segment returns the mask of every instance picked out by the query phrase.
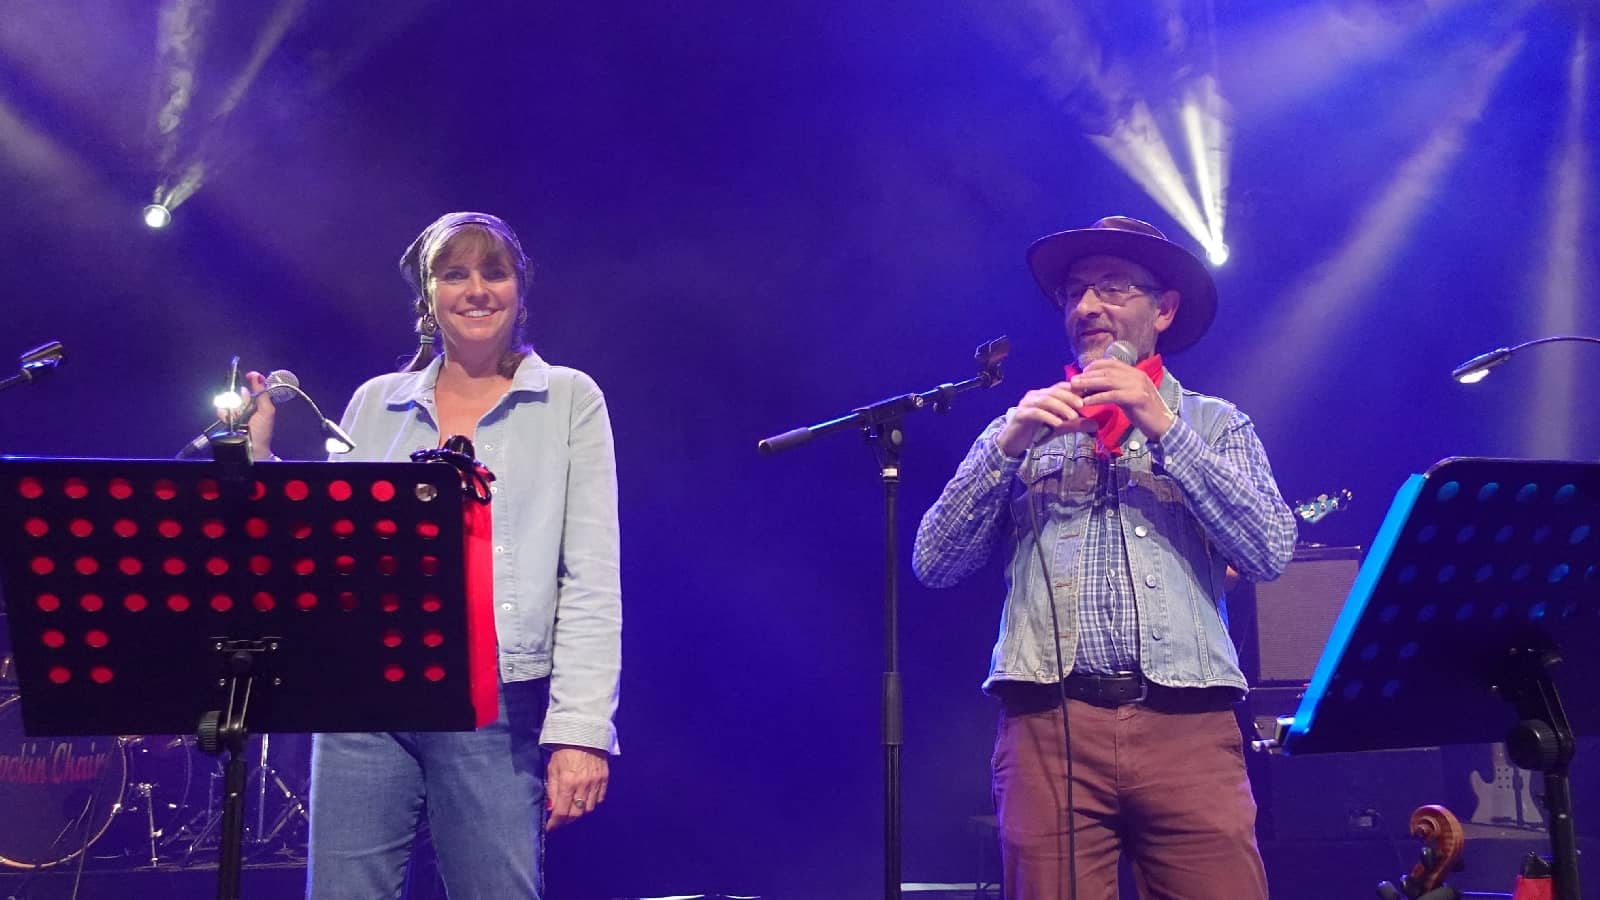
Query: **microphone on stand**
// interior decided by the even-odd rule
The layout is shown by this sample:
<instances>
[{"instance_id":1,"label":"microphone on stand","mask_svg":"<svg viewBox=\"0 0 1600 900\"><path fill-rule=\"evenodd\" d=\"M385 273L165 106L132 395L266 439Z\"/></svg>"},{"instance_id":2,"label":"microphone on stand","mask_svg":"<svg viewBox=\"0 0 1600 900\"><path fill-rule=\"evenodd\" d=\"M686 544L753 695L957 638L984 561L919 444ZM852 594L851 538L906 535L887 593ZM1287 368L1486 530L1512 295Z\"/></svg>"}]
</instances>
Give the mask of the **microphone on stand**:
<instances>
[{"instance_id":1,"label":"microphone on stand","mask_svg":"<svg viewBox=\"0 0 1600 900\"><path fill-rule=\"evenodd\" d=\"M52 370L65 360L65 354L64 347L60 341L50 341L22 353L19 358L20 369L32 375L40 372Z\"/></svg>"},{"instance_id":2,"label":"microphone on stand","mask_svg":"<svg viewBox=\"0 0 1600 900\"><path fill-rule=\"evenodd\" d=\"M268 375L266 393L276 405L303 396L297 376L287 370L274 370ZM219 418L180 450L175 458L182 459L198 454L209 446L219 428L227 427L228 423ZM234 421L234 428L244 425L256 410L258 396L253 396Z\"/></svg>"},{"instance_id":3,"label":"microphone on stand","mask_svg":"<svg viewBox=\"0 0 1600 900\"><path fill-rule=\"evenodd\" d=\"M18 361L18 369L15 374L0 378L0 391L18 384L32 382L40 376L57 368L65 360L65 351L60 341L51 341L28 350L21 354Z\"/></svg>"},{"instance_id":4,"label":"microphone on stand","mask_svg":"<svg viewBox=\"0 0 1600 900\"><path fill-rule=\"evenodd\" d=\"M1117 340L1108 345L1102 358L1113 359L1128 365L1134 365L1137 361L1137 349L1130 342L1123 340ZM1047 425L1041 425L1036 432L1032 446L1038 446L1048 439L1054 429Z\"/></svg>"}]
</instances>

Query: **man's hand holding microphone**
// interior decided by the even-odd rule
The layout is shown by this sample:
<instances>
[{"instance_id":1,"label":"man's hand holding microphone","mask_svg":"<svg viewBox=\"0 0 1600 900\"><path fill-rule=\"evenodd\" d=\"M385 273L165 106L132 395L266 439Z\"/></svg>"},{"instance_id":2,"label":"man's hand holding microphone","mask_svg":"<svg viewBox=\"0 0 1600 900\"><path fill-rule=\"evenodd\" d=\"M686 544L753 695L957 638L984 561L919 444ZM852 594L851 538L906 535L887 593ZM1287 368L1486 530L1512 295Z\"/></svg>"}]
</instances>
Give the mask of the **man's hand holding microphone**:
<instances>
[{"instance_id":1,"label":"man's hand holding microphone","mask_svg":"<svg viewBox=\"0 0 1600 900\"><path fill-rule=\"evenodd\" d=\"M1093 413L1085 407L1108 403L1121 406L1132 424L1153 440L1164 436L1174 419L1148 376L1135 367L1138 351L1127 341L1117 340L1108 345L1104 356L1089 363L1081 372L1070 379L1026 393L997 437L998 448L1008 457L1015 458L1056 435L1072 432L1094 432L1099 424L1088 417Z\"/></svg>"}]
</instances>

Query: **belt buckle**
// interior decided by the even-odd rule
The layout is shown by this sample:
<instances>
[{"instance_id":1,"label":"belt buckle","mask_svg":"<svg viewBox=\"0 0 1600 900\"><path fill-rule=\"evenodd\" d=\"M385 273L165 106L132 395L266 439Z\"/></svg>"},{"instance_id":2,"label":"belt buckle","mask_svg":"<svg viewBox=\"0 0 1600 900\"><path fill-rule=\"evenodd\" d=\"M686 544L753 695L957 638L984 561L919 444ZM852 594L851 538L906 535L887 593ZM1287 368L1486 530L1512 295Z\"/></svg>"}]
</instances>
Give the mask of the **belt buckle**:
<instances>
[{"instance_id":1,"label":"belt buckle","mask_svg":"<svg viewBox=\"0 0 1600 900\"><path fill-rule=\"evenodd\" d=\"M1119 697L1119 703L1140 704L1144 703L1147 699L1149 695L1149 680L1143 677L1141 673L1135 672L1129 672L1125 673L1119 673L1118 678L1127 677L1137 678L1139 687L1137 695L1127 700L1121 700Z\"/></svg>"}]
</instances>

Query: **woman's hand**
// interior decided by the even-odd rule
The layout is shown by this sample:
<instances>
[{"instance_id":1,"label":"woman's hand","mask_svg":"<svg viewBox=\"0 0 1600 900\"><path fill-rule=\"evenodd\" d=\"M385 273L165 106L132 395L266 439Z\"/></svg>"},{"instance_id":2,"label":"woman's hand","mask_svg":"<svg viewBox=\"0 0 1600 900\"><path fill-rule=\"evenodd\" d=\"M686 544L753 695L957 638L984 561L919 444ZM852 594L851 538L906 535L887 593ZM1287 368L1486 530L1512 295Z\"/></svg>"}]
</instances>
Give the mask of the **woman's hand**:
<instances>
[{"instance_id":1,"label":"woman's hand","mask_svg":"<svg viewBox=\"0 0 1600 900\"><path fill-rule=\"evenodd\" d=\"M593 748L572 746L560 746L552 752L549 759L545 785L548 808L551 814L546 824L546 831L552 830L593 811L605 798L609 773L608 753Z\"/></svg>"},{"instance_id":2,"label":"woman's hand","mask_svg":"<svg viewBox=\"0 0 1600 900\"><path fill-rule=\"evenodd\" d=\"M253 459L257 461L269 460L273 458L271 446L275 420L275 405L267 389L267 378L257 371L250 371L244 374L244 383L241 393L247 406L253 402L254 406L248 424ZM220 420L227 422L228 411L218 408L217 415Z\"/></svg>"}]
</instances>

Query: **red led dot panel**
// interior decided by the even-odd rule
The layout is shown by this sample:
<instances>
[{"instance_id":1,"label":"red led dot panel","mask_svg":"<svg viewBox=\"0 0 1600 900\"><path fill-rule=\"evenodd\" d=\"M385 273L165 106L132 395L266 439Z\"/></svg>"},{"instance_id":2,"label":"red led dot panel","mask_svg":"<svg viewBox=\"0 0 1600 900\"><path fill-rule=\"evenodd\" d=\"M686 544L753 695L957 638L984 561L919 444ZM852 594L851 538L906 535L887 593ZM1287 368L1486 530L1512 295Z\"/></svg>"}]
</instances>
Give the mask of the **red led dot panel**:
<instances>
[{"instance_id":1,"label":"red led dot panel","mask_svg":"<svg viewBox=\"0 0 1600 900\"><path fill-rule=\"evenodd\" d=\"M468 676L460 475L448 465L400 463L261 463L237 479L210 461L6 459L0 465L0 575L7 596L25 725L37 735L190 733L201 714L226 702L218 680L228 672L218 642L246 642L263 678L252 690L249 725L254 731L459 730L473 726Z\"/></svg>"}]
</instances>

